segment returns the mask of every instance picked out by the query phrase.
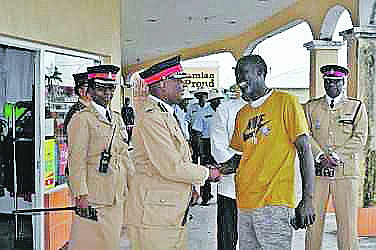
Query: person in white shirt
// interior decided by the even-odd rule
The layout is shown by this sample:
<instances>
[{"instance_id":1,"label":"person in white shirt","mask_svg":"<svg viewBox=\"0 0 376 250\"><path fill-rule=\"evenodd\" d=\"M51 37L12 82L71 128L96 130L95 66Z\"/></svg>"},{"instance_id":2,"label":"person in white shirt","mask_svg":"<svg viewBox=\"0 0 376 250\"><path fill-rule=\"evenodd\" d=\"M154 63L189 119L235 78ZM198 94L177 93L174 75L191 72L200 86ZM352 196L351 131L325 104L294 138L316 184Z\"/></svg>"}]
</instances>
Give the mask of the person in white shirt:
<instances>
[{"instance_id":1,"label":"person in white shirt","mask_svg":"<svg viewBox=\"0 0 376 250\"><path fill-rule=\"evenodd\" d=\"M242 97L238 98L237 95L228 95L235 98L220 104L213 119L213 122L210 133L211 147L211 153L215 161L219 164L223 164L221 170L222 174L222 179L218 182L217 191L217 242L218 250L231 250L236 248L238 236L237 227L237 211L235 189L235 168L240 158L240 153L230 148L229 144L233 134L235 124L235 120L237 113L248 102Z\"/></svg>"}]
</instances>

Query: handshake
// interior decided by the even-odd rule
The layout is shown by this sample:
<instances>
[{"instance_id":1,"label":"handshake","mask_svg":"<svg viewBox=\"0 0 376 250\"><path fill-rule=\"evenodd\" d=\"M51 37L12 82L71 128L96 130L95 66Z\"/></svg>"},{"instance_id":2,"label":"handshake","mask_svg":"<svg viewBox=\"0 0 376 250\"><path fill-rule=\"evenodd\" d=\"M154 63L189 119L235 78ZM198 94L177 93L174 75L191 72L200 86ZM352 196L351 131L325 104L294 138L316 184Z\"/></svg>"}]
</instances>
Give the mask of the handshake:
<instances>
[{"instance_id":1,"label":"handshake","mask_svg":"<svg viewBox=\"0 0 376 250\"><path fill-rule=\"evenodd\" d=\"M222 178L221 171L220 173L219 166L217 165L209 165L207 166L209 169L209 174L208 181L217 182L221 180Z\"/></svg>"}]
</instances>

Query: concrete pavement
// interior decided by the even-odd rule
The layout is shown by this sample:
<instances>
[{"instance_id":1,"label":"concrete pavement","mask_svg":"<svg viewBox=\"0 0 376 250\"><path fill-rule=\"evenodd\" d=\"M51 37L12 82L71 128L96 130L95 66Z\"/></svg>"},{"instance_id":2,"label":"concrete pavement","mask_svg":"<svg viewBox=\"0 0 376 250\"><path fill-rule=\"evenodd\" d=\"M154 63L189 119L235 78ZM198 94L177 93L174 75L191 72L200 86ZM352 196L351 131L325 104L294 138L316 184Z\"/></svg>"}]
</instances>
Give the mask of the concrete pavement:
<instances>
[{"instance_id":1,"label":"concrete pavement","mask_svg":"<svg viewBox=\"0 0 376 250\"><path fill-rule=\"evenodd\" d=\"M189 221L187 225L189 233L188 234L188 245L187 250L217 250L216 235L217 208L216 203L216 184L212 184L212 191L214 198L210 200L208 206L203 206L197 205L190 208L189 215ZM335 213L328 213L325 222L322 250L337 250ZM299 230L294 232L292 250L305 250L305 245L304 239L305 237L305 230ZM360 237L360 250L376 250L376 238ZM129 244L126 240L122 240L122 250L128 250Z\"/></svg>"}]
</instances>

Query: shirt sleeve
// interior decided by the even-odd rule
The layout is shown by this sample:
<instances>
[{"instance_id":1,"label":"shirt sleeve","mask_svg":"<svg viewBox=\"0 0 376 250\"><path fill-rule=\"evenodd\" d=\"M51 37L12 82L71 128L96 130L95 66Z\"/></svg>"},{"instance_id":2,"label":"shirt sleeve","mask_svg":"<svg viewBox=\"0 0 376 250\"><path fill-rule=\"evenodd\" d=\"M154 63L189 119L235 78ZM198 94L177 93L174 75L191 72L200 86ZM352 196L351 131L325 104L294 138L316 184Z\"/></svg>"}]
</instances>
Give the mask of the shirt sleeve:
<instances>
[{"instance_id":1,"label":"shirt sleeve","mask_svg":"<svg viewBox=\"0 0 376 250\"><path fill-rule=\"evenodd\" d=\"M346 142L346 146L344 146L348 149L351 149L355 151L362 149L364 149L362 147L366 144L367 140L368 132L368 121L367 112L364 104L362 103L361 102L359 109L359 110L355 118L352 135L348 141Z\"/></svg>"},{"instance_id":2,"label":"shirt sleeve","mask_svg":"<svg viewBox=\"0 0 376 250\"><path fill-rule=\"evenodd\" d=\"M284 119L287 133L288 133L289 140L293 143L296 141L297 137L304 134L309 135L309 131L307 122L305 114L302 106L298 101L297 97L293 96L289 96L288 100L285 104L286 106L284 110Z\"/></svg>"},{"instance_id":3,"label":"shirt sleeve","mask_svg":"<svg viewBox=\"0 0 376 250\"><path fill-rule=\"evenodd\" d=\"M224 105L220 105L214 115L210 131L211 149L212 156L214 157L215 161L219 163L223 163L227 161L232 158L235 153L235 151L229 147L231 136L229 139L229 124L228 126L229 120L228 113Z\"/></svg>"},{"instance_id":4,"label":"shirt sleeve","mask_svg":"<svg viewBox=\"0 0 376 250\"><path fill-rule=\"evenodd\" d=\"M89 137L90 136L86 114L84 113L75 113L68 125L68 137L69 153L68 157L69 175L69 184L74 198L80 195L87 195L88 193L87 179L88 165L87 159L88 155Z\"/></svg>"},{"instance_id":5,"label":"shirt sleeve","mask_svg":"<svg viewBox=\"0 0 376 250\"><path fill-rule=\"evenodd\" d=\"M235 150L242 152L243 152L242 145L242 141L240 129L240 121L241 111L239 111L236 117L236 119L235 126L232 138L230 143L230 147Z\"/></svg>"},{"instance_id":6,"label":"shirt sleeve","mask_svg":"<svg viewBox=\"0 0 376 250\"><path fill-rule=\"evenodd\" d=\"M203 128L204 124L203 117L201 114L202 113L198 114L197 113L198 118L197 116L193 124L192 125L192 129L200 132L203 132Z\"/></svg>"},{"instance_id":7,"label":"shirt sleeve","mask_svg":"<svg viewBox=\"0 0 376 250\"><path fill-rule=\"evenodd\" d=\"M183 158L181 153L177 148L170 130L170 124L177 121L171 116L165 120L158 118L158 114L148 113L144 113L144 119L141 120L138 128L138 132L145 147L145 153L155 169L158 171L162 178L165 178L177 182L197 184L202 184L209 175L209 170L206 168L193 163Z\"/></svg>"}]
</instances>

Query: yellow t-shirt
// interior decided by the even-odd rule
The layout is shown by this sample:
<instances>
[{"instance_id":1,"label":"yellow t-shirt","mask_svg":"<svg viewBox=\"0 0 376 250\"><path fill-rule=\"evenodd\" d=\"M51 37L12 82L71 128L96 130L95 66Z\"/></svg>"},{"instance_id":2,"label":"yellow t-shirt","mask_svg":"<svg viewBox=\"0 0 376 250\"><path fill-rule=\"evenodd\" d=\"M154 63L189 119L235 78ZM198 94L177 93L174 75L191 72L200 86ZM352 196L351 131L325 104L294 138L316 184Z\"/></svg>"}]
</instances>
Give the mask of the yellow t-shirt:
<instances>
[{"instance_id":1,"label":"yellow t-shirt","mask_svg":"<svg viewBox=\"0 0 376 250\"><path fill-rule=\"evenodd\" d=\"M259 107L253 108L249 105L244 106L237 115L234 133L231 142L230 146L235 149L243 152L236 178L236 187L238 203L239 208L252 208L263 207L267 205L285 205L289 207L294 207L295 203L295 178L294 163L296 151L294 143L298 136L304 134L309 134L307 123L302 107L298 102L297 98L286 93L274 91L268 99Z\"/></svg>"}]
</instances>

